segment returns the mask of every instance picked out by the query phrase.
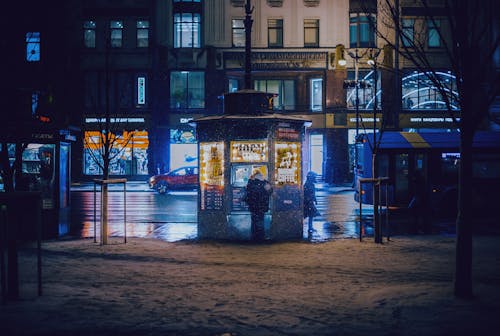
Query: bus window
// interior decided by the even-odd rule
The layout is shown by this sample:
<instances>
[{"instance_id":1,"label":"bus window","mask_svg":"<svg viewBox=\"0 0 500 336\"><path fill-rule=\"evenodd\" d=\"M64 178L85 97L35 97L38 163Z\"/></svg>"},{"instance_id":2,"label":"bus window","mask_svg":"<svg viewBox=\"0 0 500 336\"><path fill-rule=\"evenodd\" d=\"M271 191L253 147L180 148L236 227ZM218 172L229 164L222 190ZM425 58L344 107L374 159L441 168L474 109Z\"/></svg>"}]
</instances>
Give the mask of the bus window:
<instances>
[{"instance_id":1,"label":"bus window","mask_svg":"<svg viewBox=\"0 0 500 336\"><path fill-rule=\"evenodd\" d=\"M408 204L409 199L409 186L408 175L409 161L409 157L408 153L403 153L395 155L395 199L396 203Z\"/></svg>"},{"instance_id":2,"label":"bus window","mask_svg":"<svg viewBox=\"0 0 500 336\"><path fill-rule=\"evenodd\" d=\"M386 177L390 176L389 173L389 156L386 154L378 154L377 158L378 162L378 173L379 177Z\"/></svg>"},{"instance_id":3,"label":"bus window","mask_svg":"<svg viewBox=\"0 0 500 336\"><path fill-rule=\"evenodd\" d=\"M458 180L458 174L460 159L460 153L441 153L441 173L442 179L447 181L449 183L456 184Z\"/></svg>"}]
</instances>

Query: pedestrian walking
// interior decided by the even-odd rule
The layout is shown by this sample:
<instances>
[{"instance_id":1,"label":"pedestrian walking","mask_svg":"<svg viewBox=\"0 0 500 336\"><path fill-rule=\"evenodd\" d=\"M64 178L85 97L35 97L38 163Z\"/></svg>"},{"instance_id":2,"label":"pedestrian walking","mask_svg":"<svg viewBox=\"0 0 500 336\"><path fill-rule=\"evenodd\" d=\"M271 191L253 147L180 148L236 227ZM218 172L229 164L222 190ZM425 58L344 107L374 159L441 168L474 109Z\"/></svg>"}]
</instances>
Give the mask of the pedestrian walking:
<instances>
[{"instance_id":1,"label":"pedestrian walking","mask_svg":"<svg viewBox=\"0 0 500 336\"><path fill-rule=\"evenodd\" d=\"M315 187L316 173L311 171L307 175L306 181L304 185L304 218L308 218L308 232L311 233L313 232L313 218L320 215L320 214L316 207L317 201L315 191Z\"/></svg>"},{"instance_id":2,"label":"pedestrian walking","mask_svg":"<svg viewBox=\"0 0 500 336\"><path fill-rule=\"evenodd\" d=\"M264 215L269 209L269 204L270 196L273 191L271 184L267 181L259 170L255 170L248 181L246 188L246 194L245 199L251 213L251 240L260 241L264 240Z\"/></svg>"}]
</instances>

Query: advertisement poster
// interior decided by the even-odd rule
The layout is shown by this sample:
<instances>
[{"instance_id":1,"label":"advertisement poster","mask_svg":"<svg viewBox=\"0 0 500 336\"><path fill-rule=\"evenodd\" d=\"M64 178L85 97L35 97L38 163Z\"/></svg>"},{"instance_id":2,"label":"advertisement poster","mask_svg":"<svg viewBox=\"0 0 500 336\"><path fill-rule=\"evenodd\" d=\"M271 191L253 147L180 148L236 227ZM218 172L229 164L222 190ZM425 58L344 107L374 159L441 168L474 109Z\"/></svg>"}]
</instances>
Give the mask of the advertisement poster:
<instances>
[{"instance_id":1,"label":"advertisement poster","mask_svg":"<svg viewBox=\"0 0 500 336\"><path fill-rule=\"evenodd\" d=\"M275 179L277 184L287 184L300 185L300 175L301 159L300 154L301 146L299 142L276 142L275 147Z\"/></svg>"},{"instance_id":2,"label":"advertisement poster","mask_svg":"<svg viewBox=\"0 0 500 336\"><path fill-rule=\"evenodd\" d=\"M208 142L206 143L200 143L200 185L201 201L200 208L203 210L218 210L222 209L223 205L224 179L224 142Z\"/></svg>"},{"instance_id":3,"label":"advertisement poster","mask_svg":"<svg viewBox=\"0 0 500 336\"><path fill-rule=\"evenodd\" d=\"M170 129L170 171L181 167L192 166L198 166L198 148L193 130Z\"/></svg>"}]
</instances>

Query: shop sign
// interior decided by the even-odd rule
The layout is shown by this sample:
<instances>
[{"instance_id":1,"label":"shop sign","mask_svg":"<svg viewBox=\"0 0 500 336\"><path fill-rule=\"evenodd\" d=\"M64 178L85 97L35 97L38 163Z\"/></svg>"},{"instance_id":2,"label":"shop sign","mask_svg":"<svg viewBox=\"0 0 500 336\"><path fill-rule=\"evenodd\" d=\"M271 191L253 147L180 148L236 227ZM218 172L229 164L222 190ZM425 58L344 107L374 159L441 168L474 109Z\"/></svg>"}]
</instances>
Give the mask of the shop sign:
<instances>
[{"instance_id":1,"label":"shop sign","mask_svg":"<svg viewBox=\"0 0 500 336\"><path fill-rule=\"evenodd\" d=\"M374 120L373 113L359 113L358 116L358 123L360 128L373 128L373 122ZM356 126L356 114L354 113L348 113L347 120L347 127L350 128L355 128ZM380 124L382 119L381 114L379 112L376 118L376 126L377 128Z\"/></svg>"},{"instance_id":2,"label":"shop sign","mask_svg":"<svg viewBox=\"0 0 500 336\"><path fill-rule=\"evenodd\" d=\"M278 127L276 130L275 135L276 139L289 140L299 140L300 135L298 131L292 128Z\"/></svg>"},{"instance_id":3,"label":"shop sign","mask_svg":"<svg viewBox=\"0 0 500 336\"><path fill-rule=\"evenodd\" d=\"M256 70L297 69L305 68L310 69L323 69L327 68L328 52L251 52L252 65L252 69ZM242 52L224 52L224 60L226 68L243 68L245 54Z\"/></svg>"},{"instance_id":4,"label":"shop sign","mask_svg":"<svg viewBox=\"0 0 500 336\"><path fill-rule=\"evenodd\" d=\"M231 141L231 162L268 162L268 147L266 141Z\"/></svg>"},{"instance_id":5,"label":"shop sign","mask_svg":"<svg viewBox=\"0 0 500 336\"><path fill-rule=\"evenodd\" d=\"M445 115L446 111L442 113L434 113L416 114L412 113L408 114L400 114L399 123L401 128L449 128L453 127L454 122L453 118ZM460 118L456 116L456 121L459 122Z\"/></svg>"}]
</instances>

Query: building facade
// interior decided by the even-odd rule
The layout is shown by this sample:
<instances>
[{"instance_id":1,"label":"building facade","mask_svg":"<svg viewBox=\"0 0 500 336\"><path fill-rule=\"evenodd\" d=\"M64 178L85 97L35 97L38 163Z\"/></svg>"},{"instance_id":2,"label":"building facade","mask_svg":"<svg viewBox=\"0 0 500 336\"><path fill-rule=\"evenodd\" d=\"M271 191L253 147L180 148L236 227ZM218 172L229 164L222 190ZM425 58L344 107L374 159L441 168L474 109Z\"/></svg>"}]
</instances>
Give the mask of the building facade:
<instances>
[{"instance_id":1,"label":"building facade","mask_svg":"<svg viewBox=\"0 0 500 336\"><path fill-rule=\"evenodd\" d=\"M103 124L107 115L113 126L112 135L117 141L110 174L135 179L140 179L185 165L197 164L196 131L189 122L200 116L222 114L223 94L243 89L245 85L245 0L176 0L74 1L74 40L79 42L79 85L80 98L75 104L81 112L82 138L78 149L73 152L73 175L77 178L92 178L102 173L94 162L101 145ZM306 116L313 122L306 132L304 160L306 171L313 170L327 183L344 183L351 180L354 167L353 151L356 134L371 132L382 125L386 128L403 130L420 129L453 129L453 118L446 116L447 106L445 100L421 71L397 56L390 44L395 42L395 33L382 24L386 11L377 6L377 1L322 0L252 0L251 69L251 88L274 94L273 105L275 110L285 114ZM399 41L403 45L413 39L421 39L431 55L433 66L440 69L441 80L447 83L451 98L447 100L460 116L455 99L457 81L443 58L445 50L442 37L437 31L447 32L443 13L436 9L436 20L427 21L422 8L413 7L415 1L401 1L400 13L407 40Z\"/></svg>"}]
</instances>

